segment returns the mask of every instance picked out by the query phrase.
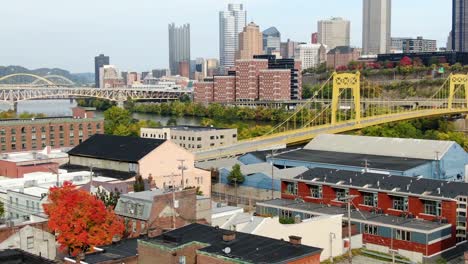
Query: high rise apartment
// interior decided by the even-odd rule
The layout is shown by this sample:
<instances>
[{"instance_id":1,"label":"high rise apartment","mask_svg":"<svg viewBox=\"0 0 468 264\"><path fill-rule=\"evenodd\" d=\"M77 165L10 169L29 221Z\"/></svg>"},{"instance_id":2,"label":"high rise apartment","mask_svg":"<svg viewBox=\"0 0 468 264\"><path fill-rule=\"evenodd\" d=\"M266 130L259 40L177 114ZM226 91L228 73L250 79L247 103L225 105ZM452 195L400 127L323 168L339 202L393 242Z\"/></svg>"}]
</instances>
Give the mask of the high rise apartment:
<instances>
[{"instance_id":1,"label":"high rise apartment","mask_svg":"<svg viewBox=\"0 0 468 264\"><path fill-rule=\"evenodd\" d=\"M247 23L246 22L247 13L244 9L243 4L228 4L227 10L219 12L219 27L220 49L220 67L226 68L233 67L235 62L236 51L238 47L239 39L239 33L242 32Z\"/></svg>"},{"instance_id":2,"label":"high rise apartment","mask_svg":"<svg viewBox=\"0 0 468 264\"><path fill-rule=\"evenodd\" d=\"M338 46L350 46L350 21L346 20L342 18L337 17L326 20L322 20L318 21L318 27L317 42L326 45L329 49L333 49Z\"/></svg>"},{"instance_id":3,"label":"high rise apartment","mask_svg":"<svg viewBox=\"0 0 468 264\"><path fill-rule=\"evenodd\" d=\"M391 0L363 0L363 49L363 54L367 55L372 54L378 54L387 53L390 51L391 43Z\"/></svg>"},{"instance_id":4,"label":"high rise apartment","mask_svg":"<svg viewBox=\"0 0 468 264\"><path fill-rule=\"evenodd\" d=\"M451 41L451 49L455 51L464 52L468 52L468 3L464 0L453 0L452 28Z\"/></svg>"},{"instance_id":5,"label":"high rise apartment","mask_svg":"<svg viewBox=\"0 0 468 264\"><path fill-rule=\"evenodd\" d=\"M100 54L99 56L96 56L94 60L95 64L95 86L96 88L100 88L100 68L101 68L106 65L108 65L110 64L110 60L109 56L105 56L104 54Z\"/></svg>"},{"instance_id":6,"label":"high rise apartment","mask_svg":"<svg viewBox=\"0 0 468 264\"><path fill-rule=\"evenodd\" d=\"M252 59L254 55L263 54L262 34L260 31L259 26L252 22L250 22L239 35L239 45L238 50L236 54L236 59Z\"/></svg>"},{"instance_id":7,"label":"high rise apartment","mask_svg":"<svg viewBox=\"0 0 468 264\"><path fill-rule=\"evenodd\" d=\"M168 25L169 39L169 63L171 75L180 75L180 71L179 66L181 62L185 62L189 63L190 59L190 24L185 24L178 27L173 23Z\"/></svg>"}]
</instances>

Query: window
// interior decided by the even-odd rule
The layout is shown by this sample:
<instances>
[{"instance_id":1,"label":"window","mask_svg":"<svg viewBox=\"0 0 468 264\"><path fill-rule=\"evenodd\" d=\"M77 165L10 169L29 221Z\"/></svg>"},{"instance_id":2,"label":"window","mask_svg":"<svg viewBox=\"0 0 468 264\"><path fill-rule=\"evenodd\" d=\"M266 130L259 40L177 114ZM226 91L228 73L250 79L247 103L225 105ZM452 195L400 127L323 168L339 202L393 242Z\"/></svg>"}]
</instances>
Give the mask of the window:
<instances>
[{"instance_id":1,"label":"window","mask_svg":"<svg viewBox=\"0 0 468 264\"><path fill-rule=\"evenodd\" d=\"M237 138L237 134L233 134L232 138L233 136L233 138Z\"/></svg>"},{"instance_id":2,"label":"window","mask_svg":"<svg viewBox=\"0 0 468 264\"><path fill-rule=\"evenodd\" d=\"M83 124L79 124L79 130L82 130L83 128Z\"/></svg>"},{"instance_id":3,"label":"window","mask_svg":"<svg viewBox=\"0 0 468 264\"><path fill-rule=\"evenodd\" d=\"M41 126L41 131L42 133L46 132L46 128L43 126L42 128Z\"/></svg>"},{"instance_id":4,"label":"window","mask_svg":"<svg viewBox=\"0 0 468 264\"><path fill-rule=\"evenodd\" d=\"M377 207L377 196L379 196L375 193L363 193L363 204L367 206Z\"/></svg>"},{"instance_id":5,"label":"window","mask_svg":"<svg viewBox=\"0 0 468 264\"><path fill-rule=\"evenodd\" d=\"M224 135L220 135L220 139L224 139Z\"/></svg>"},{"instance_id":6,"label":"window","mask_svg":"<svg viewBox=\"0 0 468 264\"><path fill-rule=\"evenodd\" d=\"M12 128L11 131L12 136L13 135L16 134L16 129Z\"/></svg>"},{"instance_id":7,"label":"window","mask_svg":"<svg viewBox=\"0 0 468 264\"><path fill-rule=\"evenodd\" d=\"M99 130L101 127L100 123L97 123L96 125L96 129Z\"/></svg>"},{"instance_id":8,"label":"window","mask_svg":"<svg viewBox=\"0 0 468 264\"><path fill-rule=\"evenodd\" d=\"M137 224L136 220L133 220L132 225L132 232L134 232L134 234L137 230L136 226L137 228Z\"/></svg>"},{"instance_id":9,"label":"window","mask_svg":"<svg viewBox=\"0 0 468 264\"><path fill-rule=\"evenodd\" d=\"M441 209L440 202L432 201L426 201L428 200L424 201L424 213L426 214L439 216L441 212L440 213Z\"/></svg>"},{"instance_id":10,"label":"window","mask_svg":"<svg viewBox=\"0 0 468 264\"><path fill-rule=\"evenodd\" d=\"M298 186L297 182L293 183L286 183L286 194L298 195L297 194Z\"/></svg>"},{"instance_id":11,"label":"window","mask_svg":"<svg viewBox=\"0 0 468 264\"><path fill-rule=\"evenodd\" d=\"M31 130L32 133L36 133L36 127L32 127Z\"/></svg>"},{"instance_id":12,"label":"window","mask_svg":"<svg viewBox=\"0 0 468 264\"><path fill-rule=\"evenodd\" d=\"M74 129L74 125L72 124L70 124L69 129L71 131L75 130Z\"/></svg>"},{"instance_id":13,"label":"window","mask_svg":"<svg viewBox=\"0 0 468 264\"><path fill-rule=\"evenodd\" d=\"M21 128L21 133L24 134L26 133L26 128L24 127Z\"/></svg>"},{"instance_id":14,"label":"window","mask_svg":"<svg viewBox=\"0 0 468 264\"><path fill-rule=\"evenodd\" d=\"M54 132L55 131L55 127L54 126L50 126L49 128L50 132Z\"/></svg>"},{"instance_id":15,"label":"window","mask_svg":"<svg viewBox=\"0 0 468 264\"><path fill-rule=\"evenodd\" d=\"M316 198L322 198L322 186L310 186L310 189L311 197Z\"/></svg>"},{"instance_id":16,"label":"window","mask_svg":"<svg viewBox=\"0 0 468 264\"><path fill-rule=\"evenodd\" d=\"M214 136L210 136L210 139L213 140L216 138Z\"/></svg>"},{"instance_id":17,"label":"window","mask_svg":"<svg viewBox=\"0 0 468 264\"><path fill-rule=\"evenodd\" d=\"M11 142L16 142L16 136L12 136L11 138Z\"/></svg>"},{"instance_id":18,"label":"window","mask_svg":"<svg viewBox=\"0 0 468 264\"><path fill-rule=\"evenodd\" d=\"M33 249L34 247L34 237L32 236L28 236L27 239L27 249Z\"/></svg>"},{"instance_id":19,"label":"window","mask_svg":"<svg viewBox=\"0 0 468 264\"><path fill-rule=\"evenodd\" d=\"M59 127L59 131L64 131L64 128L61 124Z\"/></svg>"},{"instance_id":20,"label":"window","mask_svg":"<svg viewBox=\"0 0 468 264\"><path fill-rule=\"evenodd\" d=\"M186 257L184 256L179 256L179 259L178 264L186 264Z\"/></svg>"},{"instance_id":21,"label":"window","mask_svg":"<svg viewBox=\"0 0 468 264\"><path fill-rule=\"evenodd\" d=\"M197 141L201 141L203 139L201 137L197 137Z\"/></svg>"},{"instance_id":22,"label":"window","mask_svg":"<svg viewBox=\"0 0 468 264\"><path fill-rule=\"evenodd\" d=\"M347 195L348 197L349 191L348 189L347 189L335 189L336 199L337 200L342 201Z\"/></svg>"},{"instance_id":23,"label":"window","mask_svg":"<svg viewBox=\"0 0 468 264\"><path fill-rule=\"evenodd\" d=\"M394 196L392 202L393 206L392 208L396 210L405 211L407 211L408 207L408 198L406 197L402 197Z\"/></svg>"},{"instance_id":24,"label":"window","mask_svg":"<svg viewBox=\"0 0 468 264\"><path fill-rule=\"evenodd\" d=\"M400 230L396 230L396 237L394 237L398 240L410 241L411 239L411 233L408 231Z\"/></svg>"},{"instance_id":25,"label":"window","mask_svg":"<svg viewBox=\"0 0 468 264\"><path fill-rule=\"evenodd\" d=\"M5 137L1 137L0 141L1 139L1 143L5 143L6 141Z\"/></svg>"},{"instance_id":26,"label":"window","mask_svg":"<svg viewBox=\"0 0 468 264\"><path fill-rule=\"evenodd\" d=\"M366 224L364 224L364 233L366 234L377 235L377 226Z\"/></svg>"},{"instance_id":27,"label":"window","mask_svg":"<svg viewBox=\"0 0 468 264\"><path fill-rule=\"evenodd\" d=\"M6 133L4 128L3 127L0 131L1 136L2 135L5 135Z\"/></svg>"}]
</instances>

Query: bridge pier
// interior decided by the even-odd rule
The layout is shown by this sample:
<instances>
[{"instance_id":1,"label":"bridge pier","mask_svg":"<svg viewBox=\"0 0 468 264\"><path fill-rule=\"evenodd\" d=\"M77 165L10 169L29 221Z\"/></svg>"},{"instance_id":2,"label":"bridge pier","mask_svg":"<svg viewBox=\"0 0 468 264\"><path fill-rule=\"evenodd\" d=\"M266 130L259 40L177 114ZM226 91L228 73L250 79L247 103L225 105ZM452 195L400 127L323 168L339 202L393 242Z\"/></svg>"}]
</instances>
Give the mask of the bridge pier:
<instances>
[{"instance_id":1,"label":"bridge pier","mask_svg":"<svg viewBox=\"0 0 468 264\"><path fill-rule=\"evenodd\" d=\"M117 107L122 108L123 110L124 106L125 101L117 101Z\"/></svg>"},{"instance_id":2,"label":"bridge pier","mask_svg":"<svg viewBox=\"0 0 468 264\"><path fill-rule=\"evenodd\" d=\"M18 111L18 102L13 102L11 106L12 106L12 107L11 111L12 109L16 114Z\"/></svg>"}]
</instances>

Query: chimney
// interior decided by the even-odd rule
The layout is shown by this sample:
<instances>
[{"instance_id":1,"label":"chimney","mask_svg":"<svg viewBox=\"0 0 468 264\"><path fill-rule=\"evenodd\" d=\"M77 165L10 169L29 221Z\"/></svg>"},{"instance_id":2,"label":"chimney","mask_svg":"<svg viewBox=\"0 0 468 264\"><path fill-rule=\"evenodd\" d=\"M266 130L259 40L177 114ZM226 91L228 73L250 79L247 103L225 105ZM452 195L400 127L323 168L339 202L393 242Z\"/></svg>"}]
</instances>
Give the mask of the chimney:
<instances>
[{"instance_id":1,"label":"chimney","mask_svg":"<svg viewBox=\"0 0 468 264\"><path fill-rule=\"evenodd\" d=\"M223 233L223 241L225 242L229 242L235 240L236 236L236 233L233 231L227 231Z\"/></svg>"},{"instance_id":2,"label":"chimney","mask_svg":"<svg viewBox=\"0 0 468 264\"><path fill-rule=\"evenodd\" d=\"M297 245L301 245L301 243L302 237L296 236L291 235L290 237L289 235L289 242L292 244Z\"/></svg>"}]
</instances>

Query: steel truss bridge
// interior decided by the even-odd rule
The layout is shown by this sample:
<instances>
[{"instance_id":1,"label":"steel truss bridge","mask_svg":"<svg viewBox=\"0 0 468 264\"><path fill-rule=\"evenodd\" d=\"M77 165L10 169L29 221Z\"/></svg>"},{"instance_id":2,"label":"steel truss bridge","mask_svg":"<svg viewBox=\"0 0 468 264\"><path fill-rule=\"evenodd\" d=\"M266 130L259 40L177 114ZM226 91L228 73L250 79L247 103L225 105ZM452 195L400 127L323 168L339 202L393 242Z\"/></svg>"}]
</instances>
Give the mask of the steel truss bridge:
<instances>
[{"instance_id":1,"label":"steel truss bridge","mask_svg":"<svg viewBox=\"0 0 468 264\"><path fill-rule=\"evenodd\" d=\"M196 159L200 161L235 156L254 151L273 149L307 142L320 134L328 133L333 134L356 130L371 126L387 123L428 117L460 115L468 112L468 75L460 74L451 74L444 83L431 97L414 100L405 99L393 100L385 100L382 96L382 91L378 84L374 84L362 79L359 72L355 73L335 73L315 92L313 97L297 107L289 117L269 131L266 135L246 140L242 140L233 145L200 151L195 153Z\"/></svg>"}]
</instances>

